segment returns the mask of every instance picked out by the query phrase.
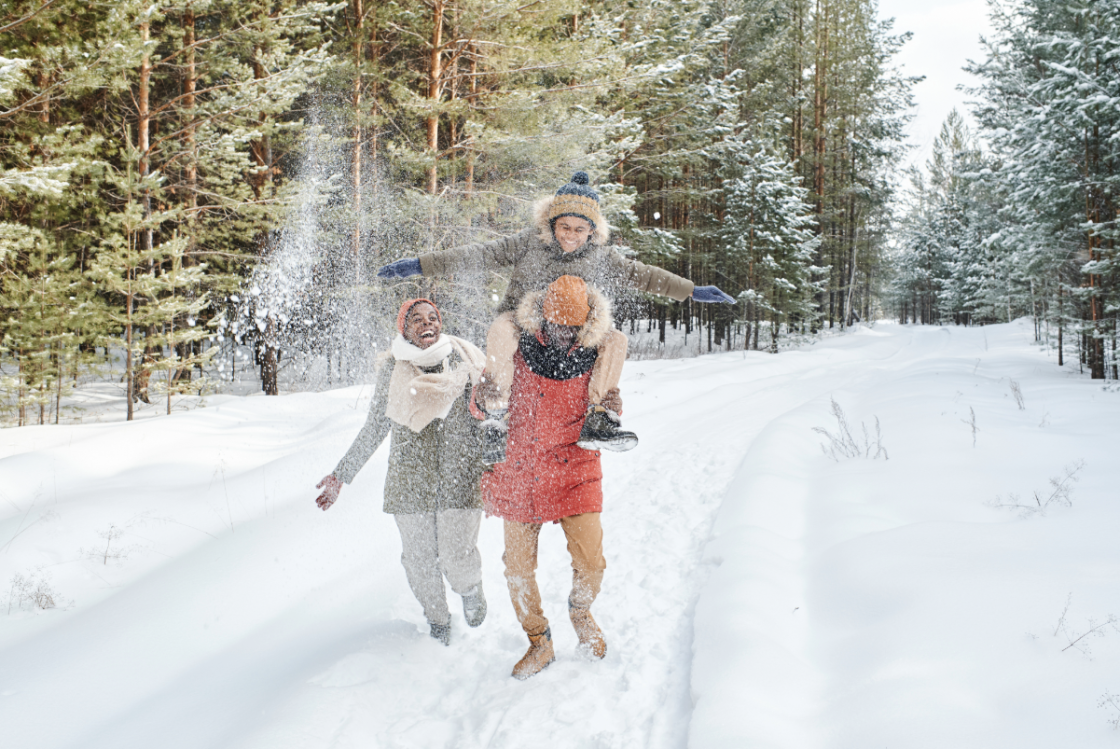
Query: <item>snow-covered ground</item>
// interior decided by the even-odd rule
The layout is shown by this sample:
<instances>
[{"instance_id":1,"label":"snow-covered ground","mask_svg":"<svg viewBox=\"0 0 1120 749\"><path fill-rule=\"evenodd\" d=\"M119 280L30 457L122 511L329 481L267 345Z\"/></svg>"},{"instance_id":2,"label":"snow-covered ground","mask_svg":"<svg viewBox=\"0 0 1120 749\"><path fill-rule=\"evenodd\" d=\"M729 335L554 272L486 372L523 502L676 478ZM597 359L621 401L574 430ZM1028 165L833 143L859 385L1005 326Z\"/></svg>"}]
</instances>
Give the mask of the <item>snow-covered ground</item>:
<instances>
[{"instance_id":1,"label":"snow-covered ground","mask_svg":"<svg viewBox=\"0 0 1120 749\"><path fill-rule=\"evenodd\" d=\"M0 745L13 748L410 747L984 747L1116 747L1120 741L1120 626L1109 617L1120 612L1120 397L1031 345L1029 323L969 329L880 325L779 355L736 352L687 359L630 362L624 375L625 424L642 437L637 451L604 457L607 577L595 610L610 645L602 663L579 658L564 609L571 572L559 527L544 528L539 577L558 652L556 664L524 683L508 676L526 646L504 589L499 521L485 520L481 537L490 616L474 631L456 610L449 649L430 639L400 566L397 528L380 509L387 450L384 445L328 513L316 510L314 485L335 463L359 428L371 395L369 386L272 398L213 396L205 408L139 421L0 430ZM820 450L839 431L833 398L865 454L834 460Z\"/></svg>"}]
</instances>

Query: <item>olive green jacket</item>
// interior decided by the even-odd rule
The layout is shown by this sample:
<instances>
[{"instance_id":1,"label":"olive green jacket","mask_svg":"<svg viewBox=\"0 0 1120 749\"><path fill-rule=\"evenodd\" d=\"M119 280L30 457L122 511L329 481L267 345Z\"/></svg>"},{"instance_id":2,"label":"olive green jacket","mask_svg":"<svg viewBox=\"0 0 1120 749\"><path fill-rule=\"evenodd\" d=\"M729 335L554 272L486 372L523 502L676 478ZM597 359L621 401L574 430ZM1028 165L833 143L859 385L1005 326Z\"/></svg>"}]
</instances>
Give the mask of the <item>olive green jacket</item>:
<instances>
[{"instance_id":1,"label":"olive green jacket","mask_svg":"<svg viewBox=\"0 0 1120 749\"><path fill-rule=\"evenodd\" d=\"M384 512L392 514L428 513L448 509L471 509L482 508L478 482L485 465L481 464L477 422L467 410L472 387L469 383L444 419L435 419L418 433L386 417L387 396L395 360L390 359L383 363L378 373L374 398L365 425L333 472L342 482L350 483L387 436L391 434L389 460L384 493ZM450 364L456 363L459 354L454 354Z\"/></svg>"},{"instance_id":2,"label":"olive green jacket","mask_svg":"<svg viewBox=\"0 0 1120 749\"><path fill-rule=\"evenodd\" d=\"M612 298L623 288L636 289L682 301L690 296L694 288L694 283L663 269L623 257L617 250L605 244L608 234L606 227L598 227L582 248L566 254L554 239L547 219L550 197L536 204L534 227L512 236L488 242L471 244L449 250L424 254L419 257L422 273L426 276L446 277L459 273L466 273L484 279L487 273L508 267L513 268L509 286L497 312L514 310L526 293L543 289L562 275L576 276L596 286Z\"/></svg>"}]
</instances>

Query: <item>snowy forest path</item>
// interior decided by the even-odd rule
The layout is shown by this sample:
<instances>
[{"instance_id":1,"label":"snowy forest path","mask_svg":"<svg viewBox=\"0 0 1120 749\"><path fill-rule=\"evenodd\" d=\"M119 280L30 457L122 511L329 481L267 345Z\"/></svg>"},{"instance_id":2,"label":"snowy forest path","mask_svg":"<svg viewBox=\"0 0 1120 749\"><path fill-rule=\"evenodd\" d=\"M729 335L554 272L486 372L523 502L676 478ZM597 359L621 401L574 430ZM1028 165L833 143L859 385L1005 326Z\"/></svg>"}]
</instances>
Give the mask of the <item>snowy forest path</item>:
<instances>
[{"instance_id":1,"label":"snowy forest path","mask_svg":"<svg viewBox=\"0 0 1120 749\"><path fill-rule=\"evenodd\" d=\"M1007 664L1030 661L1002 637L1010 625L993 613L991 627L953 607L958 597L974 611L996 602L1021 618L1026 605L1004 569L1033 569L1050 596L1063 601L1071 573L1039 550L1062 540L983 504L997 493L1039 485L1069 458L1110 465L1085 439L1084 414L1114 407L1027 346L1021 326L987 330L881 326L784 353L731 352L694 359L629 362L623 377L624 425L641 436L636 451L604 455L606 578L594 611L609 644L605 661L580 658L565 608L572 575L562 532L552 524L542 529L538 578L557 649L557 662L527 682L510 679L510 669L527 646L508 601L501 561L502 523L487 518L479 536L490 615L479 629L467 628L453 593L451 647L433 641L400 566L398 530L381 508L388 449L383 445L327 514L314 508L314 483L334 465L364 420L370 387L271 398L216 397L207 408L143 423L29 428L26 443L0 444L0 500L0 580L14 581L3 603L14 606L0 628L0 719L13 746L61 748L334 747L805 747L884 744L908 727L878 720L881 702L923 724L926 733L950 746L958 727L940 720L984 673L985 653L1007 651ZM879 418L890 461L866 457L836 462L821 454L822 428L835 433L834 398L858 439ZM1099 556L1111 548L1106 517L1077 528L1076 544ZM14 596L17 577L53 591L58 608L38 612ZM973 566L978 588L968 590L945 546ZM966 619L982 636L940 641ZM1089 498L1110 480L1100 472L1084 484ZM1027 394L1025 409L1011 399L1012 380ZM995 567L992 545L1014 562ZM1094 589L1085 582L1076 589L1087 601ZM930 692L927 673L943 674Z\"/></svg>"},{"instance_id":2,"label":"snowy forest path","mask_svg":"<svg viewBox=\"0 0 1120 749\"><path fill-rule=\"evenodd\" d=\"M256 737L245 746L307 745L299 727L340 724L339 747L354 735L375 736L378 746L516 747L535 744L562 747L678 747L686 745L693 702L690 677L693 654L692 616L711 564L702 563L712 524L746 455L760 433L807 403L821 401L839 381L862 374L869 351L836 351L828 368L814 368L796 352L783 357L739 352L701 359L628 364L624 381L625 423L642 437L641 449L627 454L604 454L606 580L594 610L610 642L607 659L591 664L574 654L576 641L564 614L570 583L570 570L561 532L553 526L543 529L538 577L557 650L557 662L526 684L512 682L506 674L526 644L506 601L500 562L500 523L487 521L481 543L486 561L485 582L491 601L491 620L477 631L466 631L455 614L454 671L416 667L418 658L441 657L439 649L422 641L404 660L388 659L383 641L376 640L317 677L317 686L334 685L339 694L308 688L279 712L288 717ZM905 340L871 338L872 358L890 359ZM424 626L407 594L398 601L394 613ZM403 703L396 684L412 683Z\"/></svg>"},{"instance_id":3,"label":"snowy forest path","mask_svg":"<svg viewBox=\"0 0 1120 749\"><path fill-rule=\"evenodd\" d=\"M526 643L510 611L501 570L501 523L487 520L480 541L491 614L483 628L468 630L456 609L452 648L445 651L424 635L424 622L398 567L396 527L379 510L387 450L384 445L329 515L319 514L309 502L309 488L332 463L363 419L370 388L266 400L238 399L177 418L171 432L160 422L75 428L66 445L10 454L6 464L32 476L64 463L73 469L60 486L54 469L55 512L74 519L92 500L123 511L129 502L115 488L137 483L154 487L159 514L128 512L131 532L162 540L151 528L178 530L170 561L138 563L143 547L118 560L123 586L106 574L108 596L79 607L52 632L33 637L6 665L15 681L22 670L27 685L70 684L58 696L74 705L68 725L48 722L34 732L43 746L110 746L156 743L166 746L343 746L372 740L376 746L520 746L534 737L555 746L681 746L688 740L693 609L710 566L701 563L713 520L752 441L770 422L826 389L831 368L814 372L798 352L776 357L751 351L689 360L630 363L625 373L626 425L641 434L640 450L604 455L606 582L595 610L611 645L606 661L590 664L574 654L575 637L564 615L571 575L561 533L551 526L542 533L539 581L558 650L558 662L529 683L514 682L507 674ZM63 677L71 668L88 674L113 673L105 688L83 699L84 680ZM197 446L170 463L163 458L189 434ZM133 460L104 462L93 444ZM325 398L335 405L322 410L311 405ZM156 726L180 726L172 735Z\"/></svg>"}]
</instances>

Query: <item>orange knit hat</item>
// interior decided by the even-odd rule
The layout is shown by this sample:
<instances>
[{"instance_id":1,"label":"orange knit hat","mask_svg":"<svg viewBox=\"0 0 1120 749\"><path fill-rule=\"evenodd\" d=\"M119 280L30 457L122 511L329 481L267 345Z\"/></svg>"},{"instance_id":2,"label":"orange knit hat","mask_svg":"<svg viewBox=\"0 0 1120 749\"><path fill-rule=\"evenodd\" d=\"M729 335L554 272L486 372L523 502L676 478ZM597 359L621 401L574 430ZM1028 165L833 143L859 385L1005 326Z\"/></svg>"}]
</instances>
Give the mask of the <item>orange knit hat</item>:
<instances>
[{"instance_id":1,"label":"orange knit hat","mask_svg":"<svg viewBox=\"0 0 1120 749\"><path fill-rule=\"evenodd\" d=\"M418 304L425 303L431 305L436 312L438 318L442 325L442 316L438 307L430 300L426 298L416 298L406 300L401 306L397 318L397 326L398 330L402 335L404 334L405 322L408 314L411 309Z\"/></svg>"},{"instance_id":2,"label":"orange knit hat","mask_svg":"<svg viewBox=\"0 0 1120 749\"><path fill-rule=\"evenodd\" d=\"M548 286L543 305L543 313L544 319L555 324L576 327L582 326L586 321L590 311L587 284L583 279L565 274Z\"/></svg>"}]
</instances>

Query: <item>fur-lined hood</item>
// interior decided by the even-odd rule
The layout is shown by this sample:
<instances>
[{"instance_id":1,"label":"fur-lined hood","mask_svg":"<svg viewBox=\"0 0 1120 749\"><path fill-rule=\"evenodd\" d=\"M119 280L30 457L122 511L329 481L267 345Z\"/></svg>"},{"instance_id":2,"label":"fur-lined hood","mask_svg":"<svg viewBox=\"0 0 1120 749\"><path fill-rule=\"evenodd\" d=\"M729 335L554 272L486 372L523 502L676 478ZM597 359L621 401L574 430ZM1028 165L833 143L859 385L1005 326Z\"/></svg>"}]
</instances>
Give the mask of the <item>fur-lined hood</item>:
<instances>
[{"instance_id":1,"label":"fur-lined hood","mask_svg":"<svg viewBox=\"0 0 1120 749\"><path fill-rule=\"evenodd\" d=\"M580 328L577 337L579 344L586 348L597 348L613 325L610 300L595 287L588 285L588 302L590 309L587 320ZM516 322L524 333L538 331L544 323L543 304L546 291L529 292L524 296L515 313Z\"/></svg>"},{"instance_id":2,"label":"fur-lined hood","mask_svg":"<svg viewBox=\"0 0 1120 749\"><path fill-rule=\"evenodd\" d=\"M533 225L538 229L538 237L542 243L548 245L553 242L554 238L548 217L549 211L555 196L547 196L537 201L533 207ZM609 227L605 221L596 224L589 240L594 244L606 245L609 239L610 233Z\"/></svg>"}]
</instances>

